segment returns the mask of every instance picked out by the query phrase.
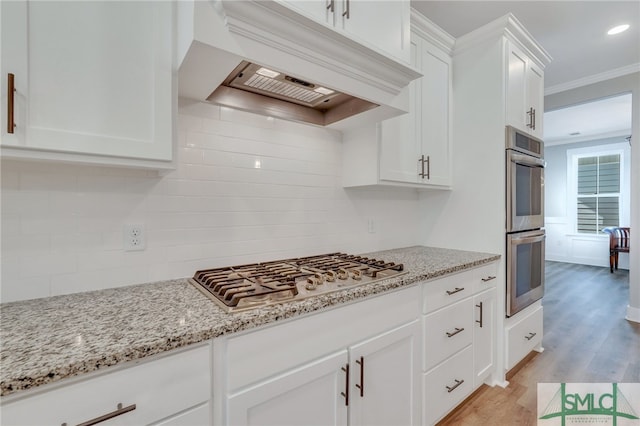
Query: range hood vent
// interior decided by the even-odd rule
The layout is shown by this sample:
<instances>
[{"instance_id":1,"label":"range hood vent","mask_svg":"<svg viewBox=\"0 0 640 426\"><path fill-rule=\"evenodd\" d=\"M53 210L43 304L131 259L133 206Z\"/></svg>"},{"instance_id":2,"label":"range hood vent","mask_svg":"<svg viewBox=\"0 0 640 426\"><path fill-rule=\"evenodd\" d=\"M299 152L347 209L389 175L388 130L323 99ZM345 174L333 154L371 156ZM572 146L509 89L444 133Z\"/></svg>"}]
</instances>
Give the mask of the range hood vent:
<instances>
[{"instance_id":1,"label":"range hood vent","mask_svg":"<svg viewBox=\"0 0 640 426\"><path fill-rule=\"evenodd\" d=\"M410 111L409 82L422 76L415 68L367 44L356 41L343 31L310 18L285 2L270 0L212 0L206 1L184 0L177 3L178 34L177 38L178 90L181 98L198 102L207 101L220 105L283 119L329 127L338 130L361 128Z\"/></svg>"},{"instance_id":2,"label":"range hood vent","mask_svg":"<svg viewBox=\"0 0 640 426\"><path fill-rule=\"evenodd\" d=\"M229 107L247 111L270 115L275 117L325 126L351 116L374 108L378 105L311 82L252 63L244 61L235 68L218 88L206 99L210 102Z\"/></svg>"}]
</instances>

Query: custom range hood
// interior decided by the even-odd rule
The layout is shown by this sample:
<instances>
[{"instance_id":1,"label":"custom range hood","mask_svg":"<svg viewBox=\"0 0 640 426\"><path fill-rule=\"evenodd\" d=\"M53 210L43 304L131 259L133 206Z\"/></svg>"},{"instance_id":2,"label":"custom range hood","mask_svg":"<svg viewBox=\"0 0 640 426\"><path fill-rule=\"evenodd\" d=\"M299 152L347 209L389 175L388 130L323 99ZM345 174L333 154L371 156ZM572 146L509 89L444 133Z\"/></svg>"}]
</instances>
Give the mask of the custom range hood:
<instances>
[{"instance_id":1,"label":"custom range hood","mask_svg":"<svg viewBox=\"0 0 640 426\"><path fill-rule=\"evenodd\" d=\"M414 68L371 47L355 41L338 31L298 13L276 1L218 0L212 1L178 1L178 36L179 96L190 100L203 101L274 117L344 130L372 123L407 112L409 108L408 83L421 76Z\"/></svg>"}]
</instances>

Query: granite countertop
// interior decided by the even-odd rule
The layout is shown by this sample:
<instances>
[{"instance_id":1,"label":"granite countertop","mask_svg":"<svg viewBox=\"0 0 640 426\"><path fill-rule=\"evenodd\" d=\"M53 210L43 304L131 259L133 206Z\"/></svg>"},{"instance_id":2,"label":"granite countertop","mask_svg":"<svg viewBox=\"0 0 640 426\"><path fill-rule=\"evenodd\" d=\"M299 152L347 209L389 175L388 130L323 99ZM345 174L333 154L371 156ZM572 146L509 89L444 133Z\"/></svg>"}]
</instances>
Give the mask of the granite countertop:
<instances>
[{"instance_id":1,"label":"granite countertop","mask_svg":"<svg viewBox=\"0 0 640 426\"><path fill-rule=\"evenodd\" d=\"M404 264L407 273L397 277L307 299L231 314L226 313L185 279L172 280L90 292L8 303L0 305L0 395L4 396L52 382L225 335L326 308L466 269L499 259L500 255L418 246L370 253L364 255Z\"/></svg>"}]
</instances>

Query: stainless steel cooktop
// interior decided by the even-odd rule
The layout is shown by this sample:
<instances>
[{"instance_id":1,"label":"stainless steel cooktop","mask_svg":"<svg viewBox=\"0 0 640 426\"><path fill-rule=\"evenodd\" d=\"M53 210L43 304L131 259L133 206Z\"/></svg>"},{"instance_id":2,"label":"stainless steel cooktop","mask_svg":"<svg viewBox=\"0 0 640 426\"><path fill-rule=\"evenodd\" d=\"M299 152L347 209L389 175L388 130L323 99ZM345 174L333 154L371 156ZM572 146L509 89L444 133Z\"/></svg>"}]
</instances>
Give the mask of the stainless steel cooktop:
<instances>
[{"instance_id":1,"label":"stainless steel cooktop","mask_svg":"<svg viewBox=\"0 0 640 426\"><path fill-rule=\"evenodd\" d=\"M365 257L338 253L321 255L228 267L210 269L197 271L190 281L200 290L228 312L236 312L293 300L298 300L317 295L329 293L405 274L403 265Z\"/></svg>"}]
</instances>

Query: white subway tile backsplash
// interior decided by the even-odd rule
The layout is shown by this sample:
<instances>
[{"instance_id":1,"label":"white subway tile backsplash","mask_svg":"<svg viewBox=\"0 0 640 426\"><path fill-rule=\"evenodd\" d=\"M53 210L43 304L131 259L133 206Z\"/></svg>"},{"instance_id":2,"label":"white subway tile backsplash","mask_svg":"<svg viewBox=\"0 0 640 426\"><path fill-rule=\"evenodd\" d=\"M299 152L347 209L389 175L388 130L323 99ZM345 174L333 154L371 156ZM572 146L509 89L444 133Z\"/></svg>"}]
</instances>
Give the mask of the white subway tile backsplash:
<instances>
[{"instance_id":1,"label":"white subway tile backsplash","mask_svg":"<svg viewBox=\"0 0 640 426\"><path fill-rule=\"evenodd\" d=\"M3 302L192 276L195 270L338 251L355 253L416 244L418 218L418 197L416 192L396 189L374 190L344 190L341 186L342 153L340 132L221 108L213 105L180 100L176 170L160 175L144 170L22 162L2 160L2 270L1 297ZM146 231L146 250L126 253L123 247L123 226L129 223L143 223ZM368 233L367 217L376 219L376 233Z\"/></svg>"}]
</instances>

